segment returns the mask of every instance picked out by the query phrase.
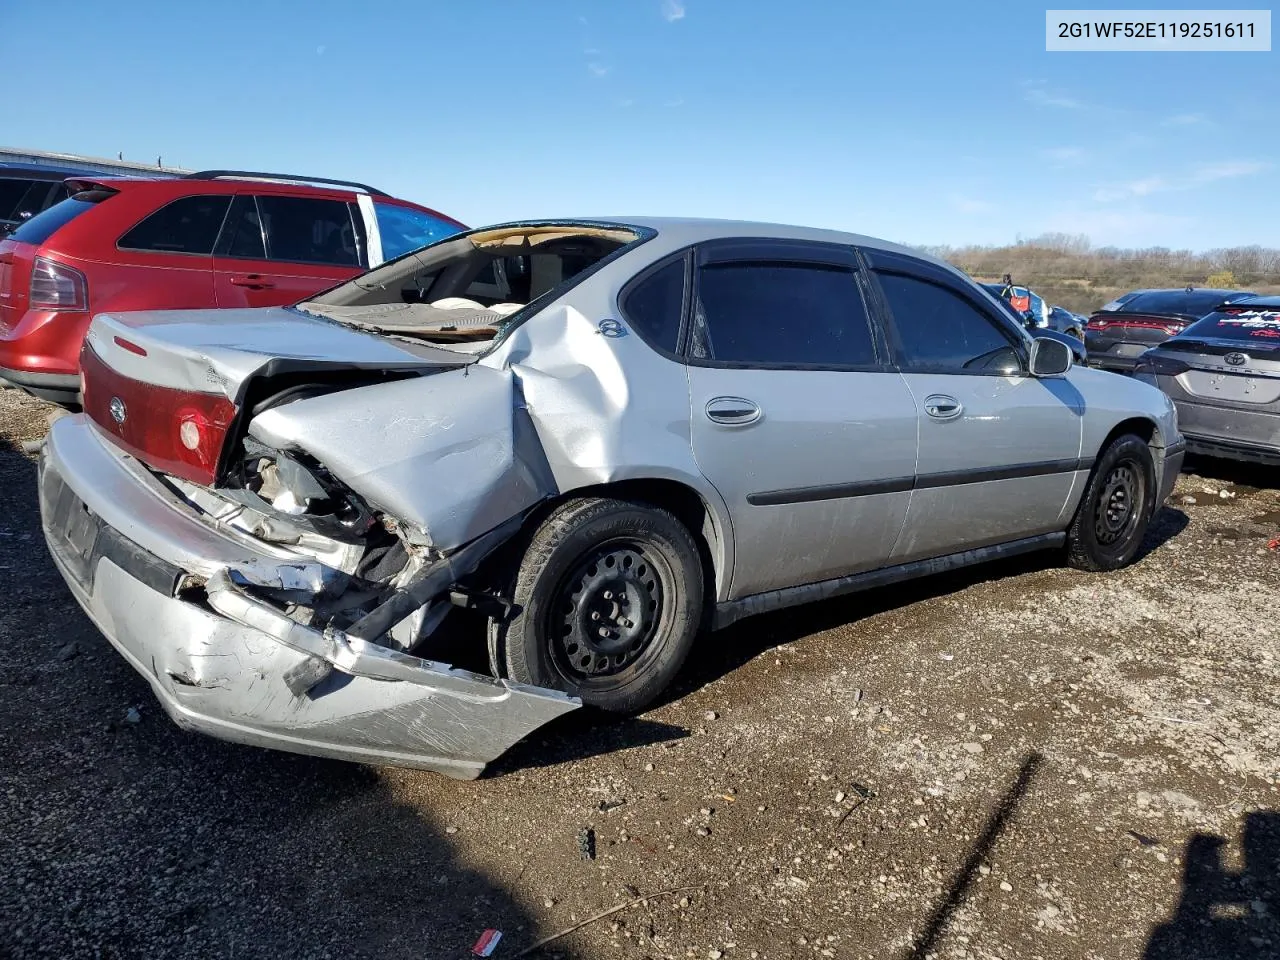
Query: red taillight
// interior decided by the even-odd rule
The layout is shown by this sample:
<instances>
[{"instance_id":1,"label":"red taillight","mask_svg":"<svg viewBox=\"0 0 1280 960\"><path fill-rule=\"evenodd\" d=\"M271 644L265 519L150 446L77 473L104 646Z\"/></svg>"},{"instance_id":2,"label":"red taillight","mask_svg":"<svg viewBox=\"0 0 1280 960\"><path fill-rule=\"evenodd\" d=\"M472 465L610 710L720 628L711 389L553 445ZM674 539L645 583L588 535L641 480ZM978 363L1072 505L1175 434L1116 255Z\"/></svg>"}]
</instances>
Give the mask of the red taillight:
<instances>
[{"instance_id":1,"label":"red taillight","mask_svg":"<svg viewBox=\"0 0 1280 960\"><path fill-rule=\"evenodd\" d=\"M32 264L29 298L30 306L58 310L84 311L88 309L87 281L83 273L75 269L44 257L36 256Z\"/></svg>"},{"instance_id":2,"label":"red taillight","mask_svg":"<svg viewBox=\"0 0 1280 960\"><path fill-rule=\"evenodd\" d=\"M1087 328L1097 330L1105 329L1109 323L1108 319L1100 318L1091 318L1087 323Z\"/></svg>"},{"instance_id":3,"label":"red taillight","mask_svg":"<svg viewBox=\"0 0 1280 960\"><path fill-rule=\"evenodd\" d=\"M143 462L158 470L199 484L210 485L215 482L219 458L235 413L235 406L225 396L160 386L128 378L105 364L87 342L81 355L83 407L87 415L120 446Z\"/></svg>"}]
</instances>

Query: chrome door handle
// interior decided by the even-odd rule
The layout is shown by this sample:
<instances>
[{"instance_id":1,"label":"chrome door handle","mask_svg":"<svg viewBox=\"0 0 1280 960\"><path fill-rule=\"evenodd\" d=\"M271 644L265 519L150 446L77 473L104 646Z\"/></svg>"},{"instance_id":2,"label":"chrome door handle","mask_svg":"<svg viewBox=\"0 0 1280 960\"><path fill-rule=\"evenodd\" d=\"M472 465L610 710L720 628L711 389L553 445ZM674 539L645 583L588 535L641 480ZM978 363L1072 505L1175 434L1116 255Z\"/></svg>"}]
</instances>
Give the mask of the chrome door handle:
<instances>
[{"instance_id":1,"label":"chrome door handle","mask_svg":"<svg viewBox=\"0 0 1280 960\"><path fill-rule=\"evenodd\" d=\"M762 411L758 404L744 398L732 397L716 397L708 401L705 407L705 414L709 420L724 425L745 426L756 422L762 417Z\"/></svg>"},{"instance_id":2,"label":"chrome door handle","mask_svg":"<svg viewBox=\"0 0 1280 960\"><path fill-rule=\"evenodd\" d=\"M944 395L931 395L925 398L923 406L926 414L930 417L936 419L951 419L959 416L963 411L963 406L957 399Z\"/></svg>"}]
</instances>

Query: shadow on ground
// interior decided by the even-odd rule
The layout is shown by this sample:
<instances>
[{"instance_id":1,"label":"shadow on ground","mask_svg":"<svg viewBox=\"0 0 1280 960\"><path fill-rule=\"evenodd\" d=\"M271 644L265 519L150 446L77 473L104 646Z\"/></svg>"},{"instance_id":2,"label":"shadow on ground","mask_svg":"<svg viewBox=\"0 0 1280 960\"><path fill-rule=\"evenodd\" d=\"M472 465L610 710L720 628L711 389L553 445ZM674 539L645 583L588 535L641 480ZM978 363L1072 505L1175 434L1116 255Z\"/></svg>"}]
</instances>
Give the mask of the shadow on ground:
<instances>
[{"instance_id":1,"label":"shadow on ground","mask_svg":"<svg viewBox=\"0 0 1280 960\"><path fill-rule=\"evenodd\" d=\"M1238 871L1227 867L1223 858L1228 841L1213 834L1197 833L1189 840L1185 853L1181 897L1173 918L1153 930L1143 960L1270 960L1280 956L1280 812L1262 811L1247 814L1242 833L1242 866Z\"/></svg>"}]
</instances>

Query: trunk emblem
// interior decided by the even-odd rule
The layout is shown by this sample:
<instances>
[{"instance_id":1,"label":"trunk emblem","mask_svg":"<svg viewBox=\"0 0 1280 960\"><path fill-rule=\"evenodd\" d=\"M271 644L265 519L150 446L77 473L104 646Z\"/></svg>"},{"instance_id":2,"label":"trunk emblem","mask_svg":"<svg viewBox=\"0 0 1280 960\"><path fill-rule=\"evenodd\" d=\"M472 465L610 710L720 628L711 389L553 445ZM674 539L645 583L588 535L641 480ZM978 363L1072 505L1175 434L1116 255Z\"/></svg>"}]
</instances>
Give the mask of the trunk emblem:
<instances>
[{"instance_id":1,"label":"trunk emblem","mask_svg":"<svg viewBox=\"0 0 1280 960\"><path fill-rule=\"evenodd\" d=\"M127 418L127 409L124 402L118 397L112 397L109 403L109 411L112 418L118 425L122 425Z\"/></svg>"},{"instance_id":2,"label":"trunk emblem","mask_svg":"<svg viewBox=\"0 0 1280 960\"><path fill-rule=\"evenodd\" d=\"M1240 366L1246 364L1250 358L1245 353L1239 352L1233 352L1225 355L1224 359L1227 364L1234 366Z\"/></svg>"}]
</instances>

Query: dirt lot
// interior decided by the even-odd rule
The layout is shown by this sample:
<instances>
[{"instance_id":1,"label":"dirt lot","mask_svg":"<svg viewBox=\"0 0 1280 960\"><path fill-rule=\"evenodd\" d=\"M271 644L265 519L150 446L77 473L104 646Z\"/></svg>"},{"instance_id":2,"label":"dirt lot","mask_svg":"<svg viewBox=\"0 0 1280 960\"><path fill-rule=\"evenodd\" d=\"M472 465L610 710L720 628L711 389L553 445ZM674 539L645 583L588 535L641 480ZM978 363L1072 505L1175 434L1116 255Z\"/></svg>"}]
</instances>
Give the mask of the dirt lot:
<instances>
[{"instance_id":1,"label":"dirt lot","mask_svg":"<svg viewBox=\"0 0 1280 960\"><path fill-rule=\"evenodd\" d=\"M34 497L35 464L19 443L42 435L47 409L7 390L0 394L0 482L5 495L0 560L8 595L0 615L0 956L462 958L486 927L503 930L498 959L620 903L673 890L587 925L535 955L567 957L1263 958L1280 956L1280 626L1275 615L1280 558L1267 541L1280 533L1280 485L1265 472L1198 464L1157 519L1143 561L1118 575L1089 576L1057 568L1047 556L747 621L702 643L671 702L629 723L571 715L512 751L489 777L470 784L403 770L373 769L234 746L180 732L162 715L149 690L76 609L44 551ZM578 833L594 830L596 859L580 856Z\"/></svg>"}]
</instances>

